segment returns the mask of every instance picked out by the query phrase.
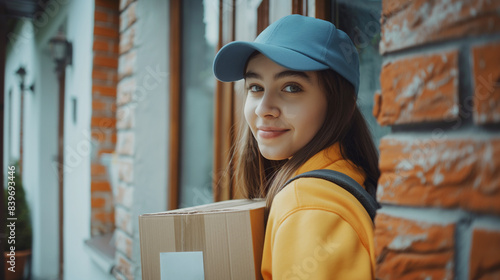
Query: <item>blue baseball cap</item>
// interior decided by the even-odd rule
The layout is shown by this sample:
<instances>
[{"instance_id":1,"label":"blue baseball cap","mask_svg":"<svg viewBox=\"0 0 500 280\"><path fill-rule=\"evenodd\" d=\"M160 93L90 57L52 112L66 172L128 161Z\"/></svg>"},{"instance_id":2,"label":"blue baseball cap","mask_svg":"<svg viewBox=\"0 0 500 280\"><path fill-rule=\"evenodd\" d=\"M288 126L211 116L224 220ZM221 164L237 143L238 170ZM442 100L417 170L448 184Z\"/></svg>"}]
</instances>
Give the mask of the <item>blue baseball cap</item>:
<instances>
[{"instance_id":1,"label":"blue baseball cap","mask_svg":"<svg viewBox=\"0 0 500 280\"><path fill-rule=\"evenodd\" d=\"M252 42L237 41L229 43L220 49L214 60L213 69L216 78L224 82L230 82L239 80L243 78L247 61L252 53L258 51L276 63L286 68L297 71L314 71L332 69L353 84L357 96L359 87L359 62L358 53L353 43L345 32L339 30L330 22L310 17L299 15L288 15L271 24Z\"/></svg>"}]
</instances>

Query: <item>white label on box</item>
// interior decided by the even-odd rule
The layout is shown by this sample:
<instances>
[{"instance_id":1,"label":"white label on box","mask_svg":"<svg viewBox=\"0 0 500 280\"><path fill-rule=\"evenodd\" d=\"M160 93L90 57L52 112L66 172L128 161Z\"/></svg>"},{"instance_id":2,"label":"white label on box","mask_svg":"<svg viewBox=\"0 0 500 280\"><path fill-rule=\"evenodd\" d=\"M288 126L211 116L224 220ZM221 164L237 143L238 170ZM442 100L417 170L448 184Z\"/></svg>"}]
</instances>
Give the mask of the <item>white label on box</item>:
<instances>
[{"instance_id":1,"label":"white label on box","mask_svg":"<svg viewBox=\"0 0 500 280\"><path fill-rule=\"evenodd\" d=\"M204 279L203 251L194 251L192 252L164 252L160 253L161 280L204 280Z\"/></svg>"}]
</instances>

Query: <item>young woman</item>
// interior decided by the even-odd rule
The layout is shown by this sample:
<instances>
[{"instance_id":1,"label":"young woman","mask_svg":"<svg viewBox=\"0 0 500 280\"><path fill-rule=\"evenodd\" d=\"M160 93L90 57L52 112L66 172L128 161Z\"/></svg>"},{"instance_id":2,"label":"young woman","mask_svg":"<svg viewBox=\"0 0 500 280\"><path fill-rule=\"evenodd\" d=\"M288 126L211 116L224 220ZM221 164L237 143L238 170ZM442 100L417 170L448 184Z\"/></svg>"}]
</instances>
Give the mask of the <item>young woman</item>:
<instances>
[{"instance_id":1,"label":"young woman","mask_svg":"<svg viewBox=\"0 0 500 280\"><path fill-rule=\"evenodd\" d=\"M344 173L359 183L373 196L379 175L377 166L378 156L366 124L356 104L359 81L359 62L357 52L352 42L345 33L339 30L330 22L298 15L290 15L278 20L263 31L254 42L233 42L223 47L216 56L214 63L214 75L221 81L234 81L244 78L247 91L244 112L245 119L248 126L242 135L237 174L249 198L266 197L269 210L261 270L264 279L373 279L375 262L373 239L373 222L359 201L349 192L330 182L315 178L301 178L285 186L287 180L299 174L316 169L330 169Z\"/></svg>"}]
</instances>

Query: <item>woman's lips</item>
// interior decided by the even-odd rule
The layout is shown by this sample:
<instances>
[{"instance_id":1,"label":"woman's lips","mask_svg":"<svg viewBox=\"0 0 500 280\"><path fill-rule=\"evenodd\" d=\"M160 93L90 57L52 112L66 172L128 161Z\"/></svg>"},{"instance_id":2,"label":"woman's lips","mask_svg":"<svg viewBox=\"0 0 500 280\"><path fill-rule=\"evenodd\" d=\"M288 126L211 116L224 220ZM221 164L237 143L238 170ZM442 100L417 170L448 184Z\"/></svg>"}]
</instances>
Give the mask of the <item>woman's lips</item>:
<instances>
[{"instance_id":1,"label":"woman's lips","mask_svg":"<svg viewBox=\"0 0 500 280\"><path fill-rule=\"evenodd\" d=\"M288 129L277 128L269 127L264 127L260 128L257 128L257 133L259 137L265 139L269 139L276 138L284 134L290 130Z\"/></svg>"}]
</instances>

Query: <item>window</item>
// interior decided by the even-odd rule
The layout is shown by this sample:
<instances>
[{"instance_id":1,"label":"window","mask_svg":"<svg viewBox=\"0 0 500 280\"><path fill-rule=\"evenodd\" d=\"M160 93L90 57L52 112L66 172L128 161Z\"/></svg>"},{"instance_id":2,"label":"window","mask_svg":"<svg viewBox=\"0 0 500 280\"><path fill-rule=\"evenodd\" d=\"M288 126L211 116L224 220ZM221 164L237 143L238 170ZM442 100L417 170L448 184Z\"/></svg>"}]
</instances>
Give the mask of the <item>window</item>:
<instances>
[{"instance_id":1,"label":"window","mask_svg":"<svg viewBox=\"0 0 500 280\"><path fill-rule=\"evenodd\" d=\"M213 161L214 157L214 90L216 86L211 70L211 66L218 42L219 23L219 0L196 0L190 1L170 0L170 39L169 57L170 61L170 90L169 156L168 171L169 175L168 186L168 209L174 209L207 203L213 201L212 183L214 175Z\"/></svg>"},{"instance_id":2,"label":"window","mask_svg":"<svg viewBox=\"0 0 500 280\"><path fill-rule=\"evenodd\" d=\"M212 183L213 173L213 152L214 94L215 82L212 72L212 64L218 41L218 0L194 0L192 1L182 1L182 15L181 78L180 110L179 177L179 208L186 207L208 203L213 201Z\"/></svg>"},{"instance_id":3,"label":"window","mask_svg":"<svg viewBox=\"0 0 500 280\"><path fill-rule=\"evenodd\" d=\"M380 29L381 0L360 0L356 1L342 0L332 1L333 14L332 12L332 22L340 29L347 33L353 42L358 50L360 62L360 86L358 96L358 105L366 120L372 132L375 143L377 147L382 137L390 132L390 127L381 127L377 122L372 113L374 104L374 93L380 89L380 72L382 63L382 59L378 49L380 38Z\"/></svg>"}]
</instances>

